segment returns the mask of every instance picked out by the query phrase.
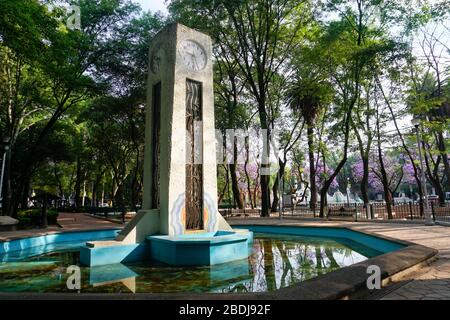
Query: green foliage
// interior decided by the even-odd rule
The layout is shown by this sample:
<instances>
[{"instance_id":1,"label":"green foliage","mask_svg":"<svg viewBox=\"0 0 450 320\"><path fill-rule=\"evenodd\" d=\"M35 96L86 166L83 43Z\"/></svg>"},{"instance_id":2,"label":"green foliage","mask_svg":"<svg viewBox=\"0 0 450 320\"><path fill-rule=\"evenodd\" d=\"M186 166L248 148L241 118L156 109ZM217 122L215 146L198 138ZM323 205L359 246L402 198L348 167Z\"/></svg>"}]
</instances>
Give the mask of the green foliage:
<instances>
[{"instance_id":1,"label":"green foliage","mask_svg":"<svg viewBox=\"0 0 450 320\"><path fill-rule=\"evenodd\" d=\"M41 225L42 219L42 208L38 208L34 209L19 210L18 215L19 225L23 227L33 227ZM58 213L56 209L47 209L47 221L49 225L53 225L57 224Z\"/></svg>"}]
</instances>

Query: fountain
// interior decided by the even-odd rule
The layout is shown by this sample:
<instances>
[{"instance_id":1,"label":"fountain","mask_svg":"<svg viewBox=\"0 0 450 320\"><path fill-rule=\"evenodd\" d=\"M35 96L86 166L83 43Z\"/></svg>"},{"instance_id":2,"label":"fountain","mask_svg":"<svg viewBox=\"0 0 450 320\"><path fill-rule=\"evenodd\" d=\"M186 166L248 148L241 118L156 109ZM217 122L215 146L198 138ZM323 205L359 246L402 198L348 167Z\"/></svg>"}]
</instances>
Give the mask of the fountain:
<instances>
[{"instance_id":1,"label":"fountain","mask_svg":"<svg viewBox=\"0 0 450 320\"><path fill-rule=\"evenodd\" d=\"M113 241L99 241L89 242L81 249L80 256L81 263L88 266L96 266L145 260L156 260L172 265L212 265L247 258L250 252L249 248L253 240L253 233L247 230L233 230L220 214L217 205L216 156L214 114L212 49L210 37L179 24L170 24L158 33L150 43L150 56L147 97L146 136L144 162L144 184L143 207Z\"/></svg>"}]
</instances>

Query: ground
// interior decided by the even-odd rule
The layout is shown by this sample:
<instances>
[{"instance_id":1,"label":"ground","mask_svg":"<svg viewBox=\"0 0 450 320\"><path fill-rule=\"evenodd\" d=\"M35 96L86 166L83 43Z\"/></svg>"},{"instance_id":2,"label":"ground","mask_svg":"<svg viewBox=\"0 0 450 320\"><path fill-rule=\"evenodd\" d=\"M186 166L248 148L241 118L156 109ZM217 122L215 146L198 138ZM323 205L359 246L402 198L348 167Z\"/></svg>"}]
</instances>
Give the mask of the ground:
<instances>
[{"instance_id":1,"label":"ground","mask_svg":"<svg viewBox=\"0 0 450 320\"><path fill-rule=\"evenodd\" d=\"M230 219L230 224L240 224L244 223L259 224L288 225L317 226L350 226L355 230L364 231L412 242L439 250L436 260L426 267L401 279L389 286L373 293L368 299L405 300L413 300L441 299L450 300L450 227L438 226L426 226L417 223L359 222L351 222L325 221L302 219L280 219L276 218L264 219L259 218L253 219ZM0 241L64 231L104 229L121 227L121 224L89 216L85 214L67 214L61 213L58 222L62 228L52 227L46 230L42 229L0 232Z\"/></svg>"}]
</instances>

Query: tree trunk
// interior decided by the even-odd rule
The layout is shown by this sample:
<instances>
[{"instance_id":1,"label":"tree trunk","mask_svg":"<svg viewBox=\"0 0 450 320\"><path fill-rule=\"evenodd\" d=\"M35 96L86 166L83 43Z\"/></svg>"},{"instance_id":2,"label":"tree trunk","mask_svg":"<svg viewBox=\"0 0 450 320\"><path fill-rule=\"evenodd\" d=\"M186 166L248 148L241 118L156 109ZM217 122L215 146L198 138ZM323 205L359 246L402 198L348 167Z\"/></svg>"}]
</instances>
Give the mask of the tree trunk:
<instances>
[{"instance_id":1,"label":"tree trunk","mask_svg":"<svg viewBox=\"0 0 450 320\"><path fill-rule=\"evenodd\" d=\"M315 163L314 150L314 133L313 129L312 124L307 124L308 149L309 160L310 174L309 172L310 178L310 189L311 193L310 202L310 207L314 214L316 210L317 196L316 173Z\"/></svg>"},{"instance_id":2,"label":"tree trunk","mask_svg":"<svg viewBox=\"0 0 450 320\"><path fill-rule=\"evenodd\" d=\"M131 184L131 207L134 211L138 211L137 210L136 204L138 203L139 193L138 187L139 185L138 180L138 176L140 167L139 154L136 159L136 164Z\"/></svg>"},{"instance_id":3,"label":"tree trunk","mask_svg":"<svg viewBox=\"0 0 450 320\"><path fill-rule=\"evenodd\" d=\"M270 176L270 142L271 136L266 108L266 87L264 81L264 73L267 71L263 68L258 68L258 89L259 94L258 105L258 110L261 128L265 137L263 135L263 147L260 177L261 197L261 217L270 217L270 192L269 188ZM255 89L254 92L258 92Z\"/></svg>"},{"instance_id":4,"label":"tree trunk","mask_svg":"<svg viewBox=\"0 0 450 320\"><path fill-rule=\"evenodd\" d=\"M363 158L362 156L363 168L363 176L361 182L361 192L364 204L364 206L366 209L369 203L368 183L369 175L369 158L365 156Z\"/></svg>"},{"instance_id":5,"label":"tree trunk","mask_svg":"<svg viewBox=\"0 0 450 320\"><path fill-rule=\"evenodd\" d=\"M244 169L245 174L247 183L247 190L251 207L253 209L255 208L256 204L257 203L253 201L251 186L251 182L247 167L248 166L249 158L249 139L247 135L245 138L245 144L246 156L245 160Z\"/></svg>"},{"instance_id":6,"label":"tree trunk","mask_svg":"<svg viewBox=\"0 0 450 320\"><path fill-rule=\"evenodd\" d=\"M229 180L228 171L226 170L226 166L224 166L225 170L226 177L225 184L223 190L219 193L218 202L219 206L222 201L224 197L227 190L228 190Z\"/></svg>"},{"instance_id":7,"label":"tree trunk","mask_svg":"<svg viewBox=\"0 0 450 320\"><path fill-rule=\"evenodd\" d=\"M11 160L11 149L6 152L4 179L4 185L2 205L5 210L4 214L10 216L14 216L14 212L15 212L13 203L12 180L12 176L11 171L12 167Z\"/></svg>"},{"instance_id":8,"label":"tree trunk","mask_svg":"<svg viewBox=\"0 0 450 320\"><path fill-rule=\"evenodd\" d=\"M31 178L29 175L24 182L20 201L20 205L22 209L24 209L28 208L28 203L30 191L31 183Z\"/></svg>"},{"instance_id":9,"label":"tree trunk","mask_svg":"<svg viewBox=\"0 0 450 320\"><path fill-rule=\"evenodd\" d=\"M448 157L448 154L446 150L445 139L443 136L442 132L437 133L437 144L443 160L444 166L444 170L445 180L447 181L446 185L447 187L446 191L450 191L450 165Z\"/></svg>"},{"instance_id":10,"label":"tree trunk","mask_svg":"<svg viewBox=\"0 0 450 320\"><path fill-rule=\"evenodd\" d=\"M278 191L279 184L279 176L277 173L274 183L272 187L273 198L271 206L271 212L277 212L278 210L279 195L278 197L279 189Z\"/></svg>"},{"instance_id":11,"label":"tree trunk","mask_svg":"<svg viewBox=\"0 0 450 320\"><path fill-rule=\"evenodd\" d=\"M233 195L234 198L238 208L240 209L244 209L244 206L239 187L238 182L237 175L236 173L237 167L235 163L231 163L233 164L229 164L230 173L231 177L231 183Z\"/></svg>"},{"instance_id":12,"label":"tree trunk","mask_svg":"<svg viewBox=\"0 0 450 320\"><path fill-rule=\"evenodd\" d=\"M273 252L272 241L270 240L262 240L262 245L264 253L264 266L266 283L268 291L272 291L276 289L276 280L274 276L274 256Z\"/></svg>"},{"instance_id":13,"label":"tree trunk","mask_svg":"<svg viewBox=\"0 0 450 320\"><path fill-rule=\"evenodd\" d=\"M441 156L438 156L438 160L434 165L434 170L431 170L429 158L427 153L426 144L422 142L424 153L424 155L426 167L426 171L428 178L428 179L438 194L439 200L440 205L445 205L445 193L442 186L438 173Z\"/></svg>"},{"instance_id":14,"label":"tree trunk","mask_svg":"<svg viewBox=\"0 0 450 320\"><path fill-rule=\"evenodd\" d=\"M389 187L389 182L385 168L383 158L383 154L381 145L380 122L380 118L378 115L378 107L377 109L377 120L376 124L377 136L377 141L378 157L380 168L381 177L384 193L387 211L389 220L393 219L392 210L391 203L392 205L392 196Z\"/></svg>"},{"instance_id":15,"label":"tree trunk","mask_svg":"<svg viewBox=\"0 0 450 320\"><path fill-rule=\"evenodd\" d=\"M420 208L420 216L422 217L424 214L424 204L422 199L424 199L424 195L422 191L422 184L421 179L419 176L419 169L416 164L411 152L406 144L404 137L398 126L395 114L391 105L388 99L385 94L382 86L380 81L378 77L375 77L375 80L380 90L380 91L392 117L393 122L401 142L404 149L407 153L414 170L414 177L416 181L418 188ZM377 115L378 113L378 106L377 108Z\"/></svg>"},{"instance_id":16,"label":"tree trunk","mask_svg":"<svg viewBox=\"0 0 450 320\"><path fill-rule=\"evenodd\" d=\"M385 201L386 203L386 207L388 215L388 219L391 220L393 219L392 206L392 195L388 187L383 185L384 191Z\"/></svg>"},{"instance_id":17,"label":"tree trunk","mask_svg":"<svg viewBox=\"0 0 450 320\"><path fill-rule=\"evenodd\" d=\"M79 156L77 156L76 161L77 170L76 174L75 193L75 204L76 208L80 208L81 206L81 186L82 182L81 161Z\"/></svg>"},{"instance_id":18,"label":"tree trunk","mask_svg":"<svg viewBox=\"0 0 450 320\"><path fill-rule=\"evenodd\" d=\"M46 228L48 227L47 210L47 204L48 200L46 192L43 197L42 213L41 220L41 228Z\"/></svg>"},{"instance_id":19,"label":"tree trunk","mask_svg":"<svg viewBox=\"0 0 450 320\"><path fill-rule=\"evenodd\" d=\"M273 199L271 209L272 212L277 212L279 208L279 201L282 201L282 199L279 199L278 195L279 191L279 185L280 181L279 178L281 178L281 183L283 182L285 167L286 163L279 160L279 164L280 166L279 171L273 185L272 189L273 195Z\"/></svg>"}]
</instances>

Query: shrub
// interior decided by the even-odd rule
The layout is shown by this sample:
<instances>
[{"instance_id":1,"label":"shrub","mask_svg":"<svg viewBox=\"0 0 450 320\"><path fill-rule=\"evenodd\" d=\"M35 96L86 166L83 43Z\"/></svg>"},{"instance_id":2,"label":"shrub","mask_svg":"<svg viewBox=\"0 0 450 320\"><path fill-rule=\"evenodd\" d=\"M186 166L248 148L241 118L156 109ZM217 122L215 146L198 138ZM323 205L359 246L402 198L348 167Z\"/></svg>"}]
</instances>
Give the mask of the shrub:
<instances>
[{"instance_id":1,"label":"shrub","mask_svg":"<svg viewBox=\"0 0 450 320\"><path fill-rule=\"evenodd\" d=\"M42 213L42 208L33 208L35 209L31 209L21 210L18 213L19 226L37 226L41 225ZM54 209L47 209L47 221L49 225L55 225L57 222L58 212Z\"/></svg>"}]
</instances>

